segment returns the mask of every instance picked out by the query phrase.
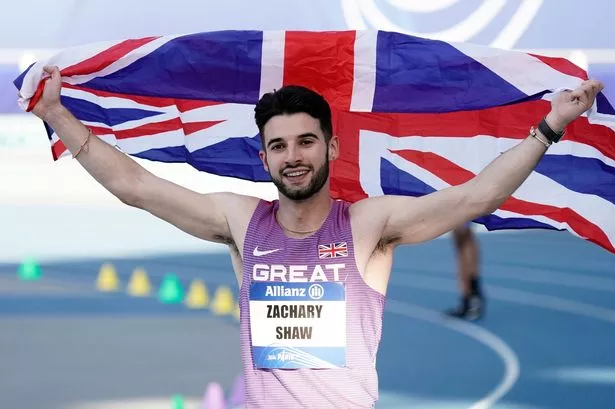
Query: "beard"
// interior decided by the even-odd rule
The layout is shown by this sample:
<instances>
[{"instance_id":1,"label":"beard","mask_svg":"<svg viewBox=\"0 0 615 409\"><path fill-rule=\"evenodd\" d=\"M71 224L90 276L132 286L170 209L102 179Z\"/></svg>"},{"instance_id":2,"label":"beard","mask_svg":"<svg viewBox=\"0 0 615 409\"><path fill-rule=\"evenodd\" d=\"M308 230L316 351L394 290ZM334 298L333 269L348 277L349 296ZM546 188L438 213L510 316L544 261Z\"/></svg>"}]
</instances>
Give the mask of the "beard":
<instances>
[{"instance_id":1,"label":"beard","mask_svg":"<svg viewBox=\"0 0 615 409\"><path fill-rule=\"evenodd\" d=\"M288 167L280 171L280 177L277 178L270 174L273 182L281 194L289 199L299 201L307 199L319 192L325 184L329 176L329 165L328 154L326 160L326 161L313 175L309 183L306 187L293 187L284 184L282 180L282 171L288 170Z\"/></svg>"}]
</instances>

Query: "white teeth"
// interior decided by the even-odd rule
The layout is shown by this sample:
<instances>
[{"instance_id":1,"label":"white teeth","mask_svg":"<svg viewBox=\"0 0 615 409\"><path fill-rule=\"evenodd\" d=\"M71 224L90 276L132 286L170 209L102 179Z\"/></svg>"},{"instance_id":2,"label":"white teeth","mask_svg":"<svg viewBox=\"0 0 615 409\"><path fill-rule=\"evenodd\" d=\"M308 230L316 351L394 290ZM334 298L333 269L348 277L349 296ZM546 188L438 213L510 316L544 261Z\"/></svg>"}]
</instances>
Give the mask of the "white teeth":
<instances>
[{"instance_id":1,"label":"white teeth","mask_svg":"<svg viewBox=\"0 0 615 409\"><path fill-rule=\"evenodd\" d=\"M299 171L295 172L292 172L286 173L286 176L294 177L296 176L300 176L308 172L306 171Z\"/></svg>"}]
</instances>

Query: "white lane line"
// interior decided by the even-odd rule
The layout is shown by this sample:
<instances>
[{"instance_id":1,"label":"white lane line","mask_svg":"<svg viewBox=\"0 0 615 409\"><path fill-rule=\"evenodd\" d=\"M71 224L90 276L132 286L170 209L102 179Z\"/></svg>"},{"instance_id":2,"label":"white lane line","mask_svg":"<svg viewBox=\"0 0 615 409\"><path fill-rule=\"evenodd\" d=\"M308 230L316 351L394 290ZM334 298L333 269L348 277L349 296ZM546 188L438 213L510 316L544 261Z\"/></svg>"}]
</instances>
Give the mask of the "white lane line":
<instances>
[{"instance_id":1,"label":"white lane line","mask_svg":"<svg viewBox=\"0 0 615 409\"><path fill-rule=\"evenodd\" d=\"M514 351L500 338L491 332L481 327L470 322L451 319L445 319L441 313L418 306L390 299L386 300L386 310L392 313L429 322L446 327L450 329L472 338L488 347L492 350L500 357L504 364L504 374L498 385L484 397L472 405L469 409L486 409L491 407L509 391L515 385L520 373L520 367L518 358Z\"/></svg>"}]
</instances>

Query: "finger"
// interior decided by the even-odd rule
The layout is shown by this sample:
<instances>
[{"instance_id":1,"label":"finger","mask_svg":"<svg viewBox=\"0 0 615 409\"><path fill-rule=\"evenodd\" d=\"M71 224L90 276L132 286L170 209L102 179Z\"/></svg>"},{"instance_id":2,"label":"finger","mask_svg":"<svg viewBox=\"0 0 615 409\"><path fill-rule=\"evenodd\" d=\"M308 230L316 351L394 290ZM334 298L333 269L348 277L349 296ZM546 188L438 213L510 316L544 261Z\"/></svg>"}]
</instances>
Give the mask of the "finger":
<instances>
[{"instance_id":1,"label":"finger","mask_svg":"<svg viewBox=\"0 0 615 409\"><path fill-rule=\"evenodd\" d=\"M596 94L603 90L604 88L604 84L601 82L597 80L588 80L584 82L587 86L592 88L592 92Z\"/></svg>"},{"instance_id":2,"label":"finger","mask_svg":"<svg viewBox=\"0 0 615 409\"><path fill-rule=\"evenodd\" d=\"M579 102L586 103L594 98L598 91L598 87L596 82L588 81L584 81L578 88L573 91L571 97L573 101L578 100Z\"/></svg>"},{"instance_id":3,"label":"finger","mask_svg":"<svg viewBox=\"0 0 615 409\"><path fill-rule=\"evenodd\" d=\"M53 67L53 69L51 73L51 78L54 80L56 80L60 78L60 72L58 68L59 67Z\"/></svg>"},{"instance_id":4,"label":"finger","mask_svg":"<svg viewBox=\"0 0 615 409\"><path fill-rule=\"evenodd\" d=\"M601 87L604 87L604 85L601 81L597 80L594 80L592 79L587 81L593 85Z\"/></svg>"},{"instance_id":5,"label":"finger","mask_svg":"<svg viewBox=\"0 0 615 409\"><path fill-rule=\"evenodd\" d=\"M573 102L581 102L585 101L590 97L586 94L587 90L583 87L579 87L570 93L568 101Z\"/></svg>"},{"instance_id":6,"label":"finger","mask_svg":"<svg viewBox=\"0 0 615 409\"><path fill-rule=\"evenodd\" d=\"M596 81L591 81L586 85L584 90L586 101L583 102L587 103L593 101L596 97L599 92L603 89L603 85L600 82Z\"/></svg>"},{"instance_id":7,"label":"finger","mask_svg":"<svg viewBox=\"0 0 615 409\"><path fill-rule=\"evenodd\" d=\"M600 82L598 81L594 81L592 85L592 92L595 97L598 93L599 93L604 89L604 85Z\"/></svg>"},{"instance_id":8,"label":"finger","mask_svg":"<svg viewBox=\"0 0 615 409\"><path fill-rule=\"evenodd\" d=\"M580 98L581 102L585 103L591 100L593 91L591 86L587 86L582 89L583 93L583 95L581 99Z\"/></svg>"},{"instance_id":9,"label":"finger","mask_svg":"<svg viewBox=\"0 0 615 409\"><path fill-rule=\"evenodd\" d=\"M47 65L49 66L44 66L43 69L44 72L50 75L52 75L53 71L59 69L55 66Z\"/></svg>"},{"instance_id":10,"label":"finger","mask_svg":"<svg viewBox=\"0 0 615 409\"><path fill-rule=\"evenodd\" d=\"M60 74L59 69L57 66L45 66L44 68L43 66L43 71L47 74L53 78L57 78Z\"/></svg>"}]
</instances>

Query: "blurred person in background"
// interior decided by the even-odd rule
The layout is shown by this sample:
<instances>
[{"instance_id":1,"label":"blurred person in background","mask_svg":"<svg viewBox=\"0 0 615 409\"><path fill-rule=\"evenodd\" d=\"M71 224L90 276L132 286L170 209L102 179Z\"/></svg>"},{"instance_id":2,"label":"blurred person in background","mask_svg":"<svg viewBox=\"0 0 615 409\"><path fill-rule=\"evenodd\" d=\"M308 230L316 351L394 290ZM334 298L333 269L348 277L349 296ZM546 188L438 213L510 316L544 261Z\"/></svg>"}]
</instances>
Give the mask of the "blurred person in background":
<instances>
[{"instance_id":1,"label":"blurred person in background","mask_svg":"<svg viewBox=\"0 0 615 409\"><path fill-rule=\"evenodd\" d=\"M460 293L460 301L457 307L446 311L446 314L451 317L472 320L476 320L482 318L485 312L485 301L480 281L480 253L479 244L476 236L473 231L470 223L466 223L458 227L452 231L457 263L457 277Z\"/></svg>"}]
</instances>

